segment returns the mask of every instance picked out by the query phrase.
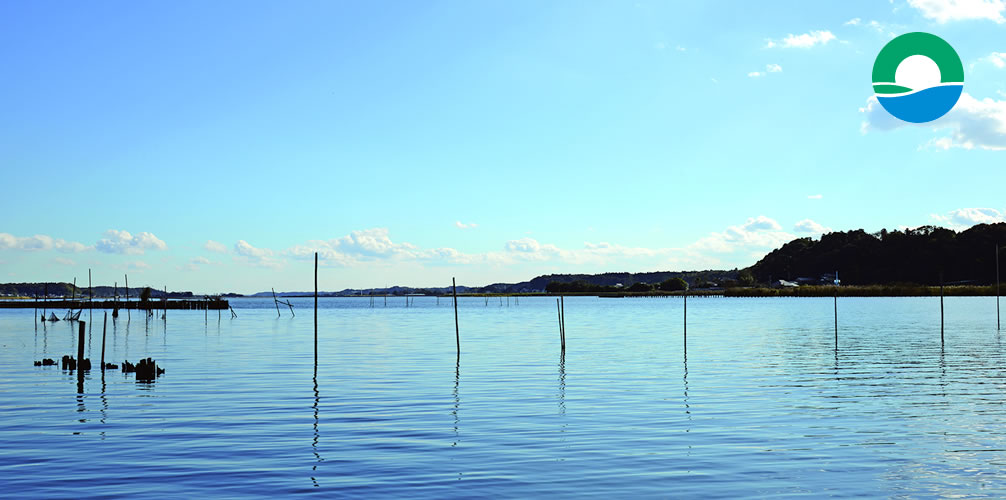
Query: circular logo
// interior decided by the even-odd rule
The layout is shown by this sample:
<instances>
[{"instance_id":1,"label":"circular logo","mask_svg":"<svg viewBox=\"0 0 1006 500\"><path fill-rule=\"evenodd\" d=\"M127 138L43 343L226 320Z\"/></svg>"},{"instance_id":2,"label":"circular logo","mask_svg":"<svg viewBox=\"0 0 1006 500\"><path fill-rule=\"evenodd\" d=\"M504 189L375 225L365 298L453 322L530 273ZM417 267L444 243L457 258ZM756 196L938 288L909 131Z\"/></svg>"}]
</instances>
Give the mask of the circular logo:
<instances>
[{"instance_id":1,"label":"circular logo","mask_svg":"<svg viewBox=\"0 0 1006 500\"><path fill-rule=\"evenodd\" d=\"M925 32L913 32L898 36L885 45L876 58L873 68L873 87L879 102L891 115L906 122L923 123L935 120L950 111L959 99L963 89L964 74L962 62L954 49L940 37Z\"/></svg>"}]
</instances>

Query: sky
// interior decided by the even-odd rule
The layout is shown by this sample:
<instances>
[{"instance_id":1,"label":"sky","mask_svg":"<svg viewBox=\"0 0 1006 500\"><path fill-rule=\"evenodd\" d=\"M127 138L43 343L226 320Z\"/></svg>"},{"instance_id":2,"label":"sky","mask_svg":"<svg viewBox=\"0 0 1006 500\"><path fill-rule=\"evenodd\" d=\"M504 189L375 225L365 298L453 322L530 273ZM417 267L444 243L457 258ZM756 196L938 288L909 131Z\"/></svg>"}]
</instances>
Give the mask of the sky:
<instances>
[{"instance_id":1,"label":"sky","mask_svg":"<svg viewBox=\"0 0 1006 500\"><path fill-rule=\"evenodd\" d=\"M1006 147L1006 4L1001 0L941 0L810 2L501 1L85 2L0 2L0 282L83 281L91 268L95 284L123 283L206 293L313 289L313 252L321 254L321 290L390 286L481 285L522 281L541 274L744 268L789 240L830 231L894 229L933 224L959 229L1004 219ZM909 125L889 117L873 96L871 73L876 53L895 36L912 31L933 32L953 45L965 66L964 95L950 113L929 124Z\"/></svg>"}]
</instances>

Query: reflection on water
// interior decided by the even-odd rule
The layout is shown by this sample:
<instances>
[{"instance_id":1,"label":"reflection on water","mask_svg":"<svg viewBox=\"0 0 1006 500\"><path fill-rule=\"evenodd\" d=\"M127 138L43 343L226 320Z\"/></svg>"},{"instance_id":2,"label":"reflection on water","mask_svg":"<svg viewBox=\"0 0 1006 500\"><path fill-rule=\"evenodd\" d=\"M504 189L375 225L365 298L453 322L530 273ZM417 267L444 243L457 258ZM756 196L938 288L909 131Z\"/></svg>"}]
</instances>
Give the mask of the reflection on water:
<instances>
[{"instance_id":1,"label":"reflection on water","mask_svg":"<svg viewBox=\"0 0 1006 500\"><path fill-rule=\"evenodd\" d=\"M315 359L313 322L300 316L276 320L273 302L233 300L240 314L208 336L207 312L172 311L172 322L144 320L142 335L131 335L129 318L112 319L107 362L151 356L168 371L154 384L139 384L118 370L90 373L76 386L76 374L32 366L30 358L75 353L76 333L68 323L36 325L31 311L0 310L0 410L0 473L5 479L5 496L62 497L72 488L82 496L163 497L235 497L312 492L324 497L717 497L805 495L926 496L1006 495L1000 464L1006 463L1005 353L990 298L945 298L944 343L940 344L939 298L883 299L842 298L842 346L835 336L834 299L689 299L687 344L681 327L684 300L571 298L567 321L576 325L576 349L563 353L555 341L556 313L551 298L525 298L518 307L487 307L484 298L459 297L458 306L466 348L464 411L450 301L419 297L371 309L369 298L322 300ZM292 299L297 307L310 308L314 300Z\"/></svg>"}]
</instances>

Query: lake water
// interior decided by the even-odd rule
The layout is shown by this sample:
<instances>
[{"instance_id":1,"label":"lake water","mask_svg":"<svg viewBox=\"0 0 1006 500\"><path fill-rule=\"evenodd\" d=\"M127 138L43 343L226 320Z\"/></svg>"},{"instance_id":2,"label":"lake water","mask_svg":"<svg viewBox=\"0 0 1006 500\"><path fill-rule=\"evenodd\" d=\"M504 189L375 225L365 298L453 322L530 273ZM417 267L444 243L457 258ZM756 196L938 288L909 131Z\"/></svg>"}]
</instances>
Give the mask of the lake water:
<instances>
[{"instance_id":1,"label":"lake water","mask_svg":"<svg viewBox=\"0 0 1006 500\"><path fill-rule=\"evenodd\" d=\"M802 495L935 496L1006 496L1006 346L997 332L994 298L947 298L945 342L941 347L939 298L840 298L837 348L831 298L690 298L685 349L681 299L565 299L567 352L561 356L554 298L503 299L460 299L461 356L456 356L453 312L449 299L415 298L411 308L399 296L370 305L369 298L320 299L319 358L315 380L312 299L294 299L296 318L285 309L278 319L271 300L232 299L238 315L168 310L167 319L146 320L140 312L108 323L106 358L118 362L152 356L167 373L149 385L116 371L90 371L79 395L75 376L54 367L33 367L32 360L76 353L76 327L66 322L35 326L31 310L0 310L0 492L8 498L64 497L249 497L304 494L326 497L761 497ZM95 310L85 350L98 366L103 312Z\"/></svg>"}]
</instances>

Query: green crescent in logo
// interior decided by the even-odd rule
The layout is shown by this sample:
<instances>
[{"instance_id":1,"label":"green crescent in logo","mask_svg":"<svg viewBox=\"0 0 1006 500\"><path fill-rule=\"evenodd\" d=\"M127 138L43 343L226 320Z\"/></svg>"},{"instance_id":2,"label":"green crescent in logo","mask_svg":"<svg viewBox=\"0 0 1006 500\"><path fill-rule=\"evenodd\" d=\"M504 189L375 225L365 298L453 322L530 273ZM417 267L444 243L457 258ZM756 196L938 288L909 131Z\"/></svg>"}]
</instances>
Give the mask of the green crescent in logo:
<instances>
[{"instance_id":1,"label":"green crescent in logo","mask_svg":"<svg viewBox=\"0 0 1006 500\"><path fill-rule=\"evenodd\" d=\"M914 55L921 55L929 58L938 66L941 76L941 83L952 83L963 84L964 78L964 72L962 63L958 55L951 45L938 36L923 32L912 32L897 37L885 45L877 57L873 69L872 75L875 93L879 95L892 94L898 94L918 90L895 84L895 73L900 63L905 59Z\"/></svg>"}]
</instances>

